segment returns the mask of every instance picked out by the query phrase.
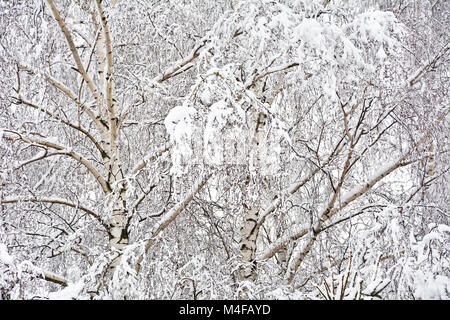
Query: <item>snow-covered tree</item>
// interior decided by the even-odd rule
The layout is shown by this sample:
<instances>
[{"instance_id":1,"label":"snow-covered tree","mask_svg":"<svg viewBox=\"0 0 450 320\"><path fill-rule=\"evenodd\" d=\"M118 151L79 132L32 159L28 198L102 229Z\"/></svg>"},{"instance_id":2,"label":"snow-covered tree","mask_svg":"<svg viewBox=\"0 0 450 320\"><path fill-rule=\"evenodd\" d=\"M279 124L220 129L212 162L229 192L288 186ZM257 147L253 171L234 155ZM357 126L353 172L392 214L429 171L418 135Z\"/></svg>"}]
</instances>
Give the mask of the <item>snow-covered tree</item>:
<instances>
[{"instance_id":1,"label":"snow-covered tree","mask_svg":"<svg viewBox=\"0 0 450 320\"><path fill-rule=\"evenodd\" d=\"M1 188L0 193L0 284L2 298L150 299L281 298L343 299L386 298L449 298L448 241L448 64L450 49L448 30L441 27L448 22L449 7L447 1L266 1L55 1L41 2L0 1L0 65L3 75L0 81Z\"/></svg>"}]
</instances>

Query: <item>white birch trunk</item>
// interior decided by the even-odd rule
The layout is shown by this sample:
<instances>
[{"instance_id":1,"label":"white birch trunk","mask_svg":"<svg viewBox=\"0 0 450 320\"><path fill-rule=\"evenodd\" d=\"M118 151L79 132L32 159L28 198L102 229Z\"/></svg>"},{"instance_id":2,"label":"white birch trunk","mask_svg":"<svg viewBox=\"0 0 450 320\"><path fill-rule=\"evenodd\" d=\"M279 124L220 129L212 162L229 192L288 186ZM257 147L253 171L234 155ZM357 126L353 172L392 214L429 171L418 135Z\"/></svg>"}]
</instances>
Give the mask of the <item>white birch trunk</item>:
<instances>
[{"instance_id":1,"label":"white birch trunk","mask_svg":"<svg viewBox=\"0 0 450 320\"><path fill-rule=\"evenodd\" d=\"M257 277L256 252L257 250L257 240L259 231L258 220L260 205L261 204L259 190L261 178L260 179L261 165L261 153L262 139L264 139L264 132L266 121L266 115L260 112L257 116L257 121L254 138L252 142L252 149L250 155L250 171L242 191L244 196L243 203L243 219L242 226L240 231L241 235L241 242L240 246L241 260L242 265L239 271L239 280L254 282Z\"/></svg>"}]
</instances>

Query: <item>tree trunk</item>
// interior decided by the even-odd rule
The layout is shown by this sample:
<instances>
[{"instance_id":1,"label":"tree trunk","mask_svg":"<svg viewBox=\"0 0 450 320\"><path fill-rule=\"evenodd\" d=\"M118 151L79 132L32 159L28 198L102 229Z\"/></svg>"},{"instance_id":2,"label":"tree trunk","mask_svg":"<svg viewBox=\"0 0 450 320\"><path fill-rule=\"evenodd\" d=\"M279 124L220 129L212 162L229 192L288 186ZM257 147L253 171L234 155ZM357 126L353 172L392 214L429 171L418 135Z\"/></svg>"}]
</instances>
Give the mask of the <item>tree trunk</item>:
<instances>
[{"instance_id":1,"label":"tree trunk","mask_svg":"<svg viewBox=\"0 0 450 320\"><path fill-rule=\"evenodd\" d=\"M258 230L256 226L258 218L258 213L259 211L256 205L252 207L248 207L244 202L243 206L244 208L243 225L240 230L241 236L241 245L240 249L241 253L241 261L242 265L239 271L239 281L246 281L255 282L257 275L257 268L255 259L256 257L256 250L257 248L256 243L258 235Z\"/></svg>"},{"instance_id":2,"label":"tree trunk","mask_svg":"<svg viewBox=\"0 0 450 320\"><path fill-rule=\"evenodd\" d=\"M257 224L261 202L260 200L261 196L262 179L260 178L261 156L261 147L264 136L264 132L267 116L262 113L258 113L257 118L256 126L251 148L250 157L249 170L247 178L242 189L243 197L243 219L242 226L240 230L241 236L241 242L240 246L241 260L242 265L239 271L239 280L253 282L257 279L257 267L255 259L256 258L257 242L259 231Z\"/></svg>"}]
</instances>

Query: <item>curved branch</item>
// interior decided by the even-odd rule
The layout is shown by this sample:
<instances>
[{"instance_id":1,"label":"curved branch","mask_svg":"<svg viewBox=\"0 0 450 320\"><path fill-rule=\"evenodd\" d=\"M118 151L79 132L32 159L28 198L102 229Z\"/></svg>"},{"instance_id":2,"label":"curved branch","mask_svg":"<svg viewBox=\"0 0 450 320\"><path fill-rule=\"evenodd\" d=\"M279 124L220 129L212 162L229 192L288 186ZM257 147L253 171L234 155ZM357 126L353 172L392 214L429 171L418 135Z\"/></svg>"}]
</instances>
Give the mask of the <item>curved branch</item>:
<instances>
[{"instance_id":1,"label":"curved branch","mask_svg":"<svg viewBox=\"0 0 450 320\"><path fill-rule=\"evenodd\" d=\"M19 99L18 102L42 112L46 114L52 118L59 121L64 124L78 131L86 136L95 146L100 153L102 157L103 158L107 157L107 155L103 148L101 146L96 140L89 132L82 128L62 119L58 116L57 116L50 112L32 103L25 100L23 100L19 95ZM99 120L94 117L94 118L96 122ZM85 109L83 106L83 110L88 110Z\"/></svg>"},{"instance_id":2,"label":"curved branch","mask_svg":"<svg viewBox=\"0 0 450 320\"><path fill-rule=\"evenodd\" d=\"M79 162L81 164L93 175L96 180L100 185L105 193L110 193L111 189L106 181L87 159L70 150L69 149L52 142L42 139L28 138L24 137L18 133L10 130L4 130L4 132L8 132L14 135L3 134L3 138L12 141L19 140L28 143L46 147L61 151L59 154L68 156Z\"/></svg>"},{"instance_id":3,"label":"curved branch","mask_svg":"<svg viewBox=\"0 0 450 320\"><path fill-rule=\"evenodd\" d=\"M43 203L58 204L68 206L70 207L79 209L83 211L92 217L100 223L107 230L108 230L108 226L104 223L100 216L91 210L82 206L80 206L69 201L64 199L55 198L27 199L11 198L7 198L0 201L0 204L9 204L22 202Z\"/></svg>"}]
</instances>

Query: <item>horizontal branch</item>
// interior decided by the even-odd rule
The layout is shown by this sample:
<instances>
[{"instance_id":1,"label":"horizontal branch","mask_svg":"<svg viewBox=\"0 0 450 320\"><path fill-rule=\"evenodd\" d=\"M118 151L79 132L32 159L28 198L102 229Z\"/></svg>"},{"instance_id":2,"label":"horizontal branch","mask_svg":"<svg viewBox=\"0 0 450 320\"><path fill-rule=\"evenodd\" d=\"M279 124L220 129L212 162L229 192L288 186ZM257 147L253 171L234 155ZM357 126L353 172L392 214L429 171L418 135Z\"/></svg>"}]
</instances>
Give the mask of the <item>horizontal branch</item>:
<instances>
[{"instance_id":1,"label":"horizontal branch","mask_svg":"<svg viewBox=\"0 0 450 320\"><path fill-rule=\"evenodd\" d=\"M64 278L57 275L53 273L45 271L43 271L41 277L45 280L54 283L58 284L65 287L69 284L68 280L64 279Z\"/></svg>"}]
</instances>

